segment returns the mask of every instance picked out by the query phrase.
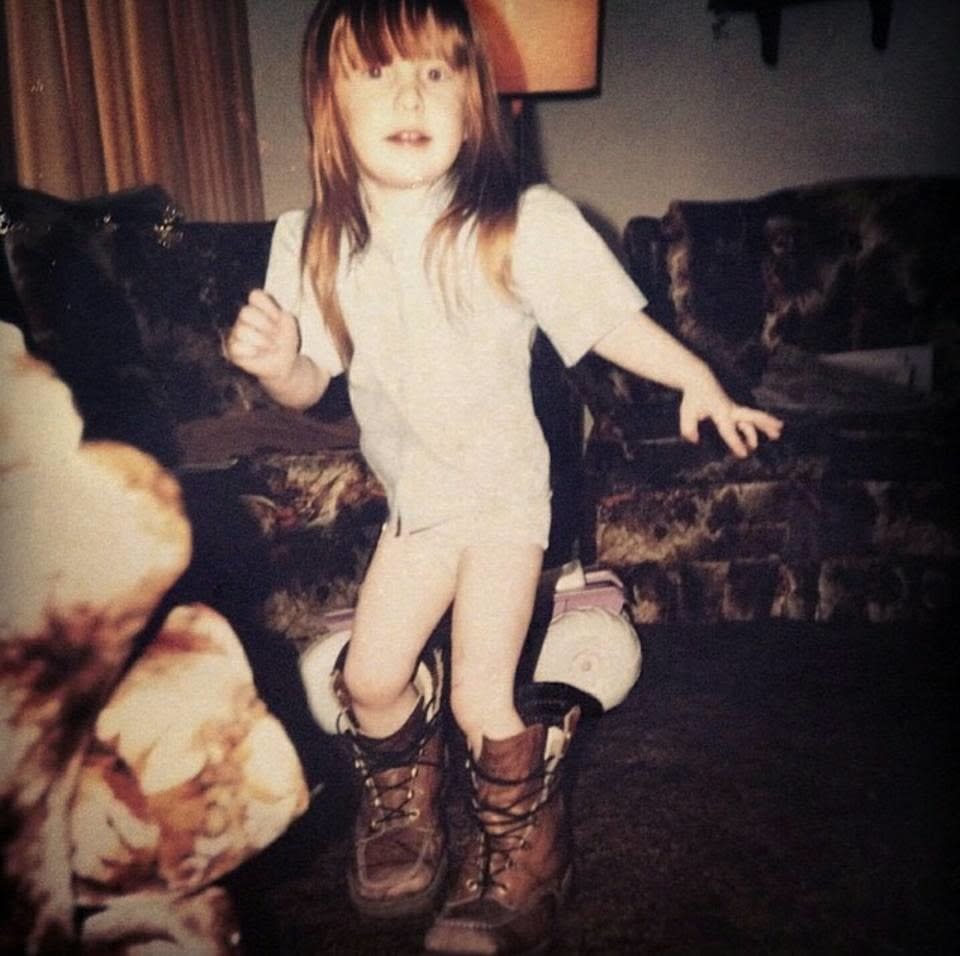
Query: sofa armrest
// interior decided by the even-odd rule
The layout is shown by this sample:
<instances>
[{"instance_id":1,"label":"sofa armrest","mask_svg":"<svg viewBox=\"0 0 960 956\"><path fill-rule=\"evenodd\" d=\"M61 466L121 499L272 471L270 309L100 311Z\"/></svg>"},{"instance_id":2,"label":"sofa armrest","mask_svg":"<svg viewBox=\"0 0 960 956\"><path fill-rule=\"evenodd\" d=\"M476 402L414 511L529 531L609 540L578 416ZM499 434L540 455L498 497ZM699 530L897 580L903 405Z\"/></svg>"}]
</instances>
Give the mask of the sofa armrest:
<instances>
[{"instance_id":1,"label":"sofa armrest","mask_svg":"<svg viewBox=\"0 0 960 956\"><path fill-rule=\"evenodd\" d=\"M677 434L680 393L634 375L593 353L590 353L567 372L575 391L592 420L592 434L620 438L645 439Z\"/></svg>"}]
</instances>

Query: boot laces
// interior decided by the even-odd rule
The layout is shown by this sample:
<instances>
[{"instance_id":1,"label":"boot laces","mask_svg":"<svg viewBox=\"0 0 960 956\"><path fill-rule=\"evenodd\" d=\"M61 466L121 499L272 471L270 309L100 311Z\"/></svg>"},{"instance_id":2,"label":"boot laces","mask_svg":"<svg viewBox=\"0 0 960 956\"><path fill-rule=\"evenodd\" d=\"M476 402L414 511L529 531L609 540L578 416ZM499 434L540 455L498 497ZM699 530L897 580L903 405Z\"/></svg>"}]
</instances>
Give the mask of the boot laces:
<instances>
[{"instance_id":1,"label":"boot laces","mask_svg":"<svg viewBox=\"0 0 960 956\"><path fill-rule=\"evenodd\" d=\"M481 825L478 838L481 842L481 851L478 861L478 877L472 882L482 891L505 886L499 876L513 867L515 855L528 847L529 830L536 825L537 814L558 794L554 771L544 768L529 776L516 780L502 780L474 770L478 778L495 786L512 787L523 785L523 790L509 804L499 804L481 798L475 788L472 802L475 814Z\"/></svg>"},{"instance_id":2,"label":"boot laces","mask_svg":"<svg viewBox=\"0 0 960 956\"><path fill-rule=\"evenodd\" d=\"M371 829L378 830L397 820L416 819L419 815L419 809L408 807L414 796L415 782L422 766L441 766L439 761L425 759L424 752L428 741L436 731L438 714L426 719L422 733L408 745L397 749L381 750L375 746L364 746L354 739L354 764L362 777L365 794L376 811L376 815L371 822ZM383 776L394 769L407 771L389 783L384 782ZM399 801L393 800L391 795L402 791Z\"/></svg>"}]
</instances>

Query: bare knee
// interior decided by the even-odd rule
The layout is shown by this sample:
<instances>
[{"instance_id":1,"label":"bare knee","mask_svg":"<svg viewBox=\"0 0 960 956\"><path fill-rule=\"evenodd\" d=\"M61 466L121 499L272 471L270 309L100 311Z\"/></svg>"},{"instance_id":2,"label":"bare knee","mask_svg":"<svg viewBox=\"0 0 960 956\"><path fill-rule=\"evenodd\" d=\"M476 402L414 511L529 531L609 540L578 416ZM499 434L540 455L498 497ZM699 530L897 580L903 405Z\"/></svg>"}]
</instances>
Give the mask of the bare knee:
<instances>
[{"instance_id":1,"label":"bare knee","mask_svg":"<svg viewBox=\"0 0 960 956\"><path fill-rule=\"evenodd\" d=\"M343 669L343 680L352 705L363 710L387 710L395 706L407 692L411 685L410 675L384 667L369 666L348 654Z\"/></svg>"}]
</instances>

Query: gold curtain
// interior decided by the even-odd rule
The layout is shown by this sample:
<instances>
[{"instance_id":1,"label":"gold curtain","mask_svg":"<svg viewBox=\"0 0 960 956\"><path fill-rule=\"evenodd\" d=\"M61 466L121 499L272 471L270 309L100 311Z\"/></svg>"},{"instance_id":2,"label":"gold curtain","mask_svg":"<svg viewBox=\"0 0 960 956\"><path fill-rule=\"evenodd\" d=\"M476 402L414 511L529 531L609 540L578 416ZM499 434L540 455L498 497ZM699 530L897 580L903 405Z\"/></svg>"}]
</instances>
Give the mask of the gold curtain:
<instances>
[{"instance_id":1,"label":"gold curtain","mask_svg":"<svg viewBox=\"0 0 960 956\"><path fill-rule=\"evenodd\" d=\"M225 222L262 219L263 199L255 121L245 0L3 0L16 174L19 184L71 199L152 183L163 185L190 218Z\"/></svg>"}]
</instances>

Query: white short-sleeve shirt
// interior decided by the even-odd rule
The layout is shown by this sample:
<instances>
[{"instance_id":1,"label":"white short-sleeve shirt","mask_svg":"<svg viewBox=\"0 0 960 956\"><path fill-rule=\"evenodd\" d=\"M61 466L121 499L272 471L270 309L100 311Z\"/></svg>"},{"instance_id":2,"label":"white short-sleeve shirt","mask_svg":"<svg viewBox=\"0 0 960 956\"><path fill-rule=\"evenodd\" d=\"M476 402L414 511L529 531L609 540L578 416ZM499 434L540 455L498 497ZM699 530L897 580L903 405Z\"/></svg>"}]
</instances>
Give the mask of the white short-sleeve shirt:
<instances>
[{"instance_id":1,"label":"white short-sleeve shirt","mask_svg":"<svg viewBox=\"0 0 960 956\"><path fill-rule=\"evenodd\" d=\"M441 208L434 197L419 216L391 227L371 220L371 242L359 255L342 254L336 289L354 349L348 377L351 402L360 428L362 453L386 490L392 526L399 532L415 532L467 513L507 510L517 516L518 530L545 547L549 531L549 456L533 406L530 384L530 354L536 327L542 328L568 367L576 362L607 333L642 310L646 300L574 205L550 187L536 186L521 196L511 264L516 298L509 298L487 281L478 263L472 234L463 233L446 265L454 262L452 281L436 281L436 256L430 266L425 262L424 241ZM300 320L303 353L333 375L344 371L299 260L306 214L297 210L280 216L274 231L265 289Z\"/></svg>"}]
</instances>

